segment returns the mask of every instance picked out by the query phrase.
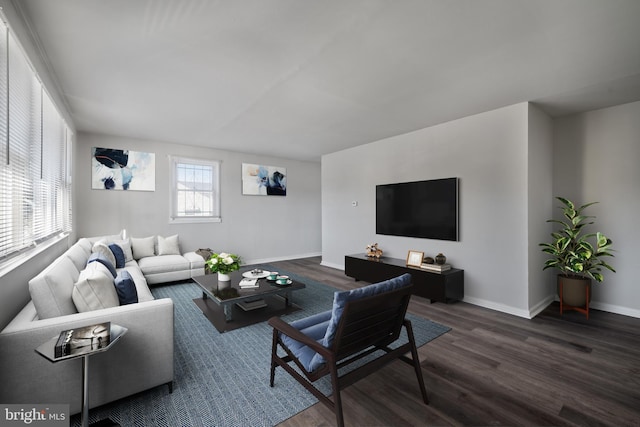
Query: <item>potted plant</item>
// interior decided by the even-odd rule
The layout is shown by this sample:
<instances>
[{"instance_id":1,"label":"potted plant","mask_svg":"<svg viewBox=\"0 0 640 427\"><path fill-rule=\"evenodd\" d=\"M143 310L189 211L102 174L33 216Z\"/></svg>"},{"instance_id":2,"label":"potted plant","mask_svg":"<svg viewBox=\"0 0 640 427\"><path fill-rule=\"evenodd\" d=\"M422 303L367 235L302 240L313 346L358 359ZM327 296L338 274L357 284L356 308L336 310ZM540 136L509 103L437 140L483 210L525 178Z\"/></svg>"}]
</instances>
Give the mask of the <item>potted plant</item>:
<instances>
[{"instance_id":1,"label":"potted plant","mask_svg":"<svg viewBox=\"0 0 640 427\"><path fill-rule=\"evenodd\" d=\"M205 263L212 273L218 273L218 281L230 281L229 273L239 270L241 260L238 255L226 253L222 252L223 253L213 253Z\"/></svg>"},{"instance_id":2,"label":"potted plant","mask_svg":"<svg viewBox=\"0 0 640 427\"><path fill-rule=\"evenodd\" d=\"M588 317L588 303L591 296L591 281L601 282L604 280L603 269L616 272L603 258L613 257L611 246L613 241L600 232L586 234L583 230L585 226L593 224L594 216L584 215L583 210L597 202L588 203L577 208L570 200L560 197L556 197L562 204L561 209L566 220L558 220L552 219L547 221L561 226L559 230L551 233L552 241L548 243L540 243L543 252L553 256L545 262L543 270L554 268L559 269L558 280L558 294L561 300L561 311L563 303L571 307L567 308L585 307Z\"/></svg>"}]
</instances>

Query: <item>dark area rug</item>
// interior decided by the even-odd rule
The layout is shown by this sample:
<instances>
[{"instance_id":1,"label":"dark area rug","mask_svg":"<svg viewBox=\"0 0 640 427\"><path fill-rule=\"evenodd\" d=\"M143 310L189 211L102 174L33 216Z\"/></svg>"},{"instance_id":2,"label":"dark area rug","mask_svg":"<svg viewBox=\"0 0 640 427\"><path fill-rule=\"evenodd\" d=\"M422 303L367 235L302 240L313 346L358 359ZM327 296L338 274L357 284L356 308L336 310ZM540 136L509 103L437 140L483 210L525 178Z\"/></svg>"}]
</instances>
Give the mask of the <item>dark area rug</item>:
<instances>
[{"instance_id":1,"label":"dark area rug","mask_svg":"<svg viewBox=\"0 0 640 427\"><path fill-rule=\"evenodd\" d=\"M171 298L175 305L175 370L174 391L170 395L166 386L161 386L95 409L90 411L90 423L107 418L125 426L273 426L316 403L316 399L281 369L276 370L275 388L269 387L271 328L264 322L220 334L192 301L203 294L193 282L152 287L152 292L156 298ZM336 289L296 274L280 272L306 284L306 289L294 292L295 303L303 307L302 311L283 316L284 320L291 321L330 309ZM413 325L417 345L421 346L447 332L450 328L408 313ZM327 378L317 382L317 387L327 394L330 392L330 384ZM70 425L80 426L80 418L77 414Z\"/></svg>"}]
</instances>

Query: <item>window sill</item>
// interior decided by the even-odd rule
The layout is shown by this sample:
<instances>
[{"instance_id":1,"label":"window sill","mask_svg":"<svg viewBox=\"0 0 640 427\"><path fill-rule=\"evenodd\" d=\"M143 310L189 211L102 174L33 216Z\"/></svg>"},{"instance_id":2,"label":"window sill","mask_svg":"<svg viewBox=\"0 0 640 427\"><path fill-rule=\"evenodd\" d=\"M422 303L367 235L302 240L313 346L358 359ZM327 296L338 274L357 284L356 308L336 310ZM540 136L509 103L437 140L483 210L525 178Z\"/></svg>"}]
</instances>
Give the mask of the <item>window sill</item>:
<instances>
[{"instance_id":1,"label":"window sill","mask_svg":"<svg viewBox=\"0 0 640 427\"><path fill-rule=\"evenodd\" d=\"M7 260L0 263L0 277L2 277L6 274L35 258L45 251L63 240L67 239L71 233L63 232L58 235L40 243L35 245L31 248L16 256L12 257Z\"/></svg>"},{"instance_id":2,"label":"window sill","mask_svg":"<svg viewBox=\"0 0 640 427\"><path fill-rule=\"evenodd\" d=\"M222 222L221 217L195 217L191 218L169 218L169 224L181 224L202 223L218 223Z\"/></svg>"}]
</instances>

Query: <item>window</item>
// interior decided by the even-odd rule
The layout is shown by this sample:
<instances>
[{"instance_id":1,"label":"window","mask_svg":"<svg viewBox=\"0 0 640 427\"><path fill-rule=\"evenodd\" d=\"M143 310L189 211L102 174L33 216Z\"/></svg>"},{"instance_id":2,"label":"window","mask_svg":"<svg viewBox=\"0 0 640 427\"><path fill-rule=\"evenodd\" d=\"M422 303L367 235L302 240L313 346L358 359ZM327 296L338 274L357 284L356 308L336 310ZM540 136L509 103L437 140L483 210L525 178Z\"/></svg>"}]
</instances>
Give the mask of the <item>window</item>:
<instances>
[{"instance_id":1,"label":"window","mask_svg":"<svg viewBox=\"0 0 640 427\"><path fill-rule=\"evenodd\" d=\"M12 257L41 242L71 229L71 185L69 165L72 134L34 70L20 45L4 22L0 20L0 262Z\"/></svg>"},{"instance_id":2,"label":"window","mask_svg":"<svg viewBox=\"0 0 640 427\"><path fill-rule=\"evenodd\" d=\"M171 157L171 163L172 175L171 222L220 222L220 205L219 176L220 162L191 159L176 157Z\"/></svg>"}]
</instances>

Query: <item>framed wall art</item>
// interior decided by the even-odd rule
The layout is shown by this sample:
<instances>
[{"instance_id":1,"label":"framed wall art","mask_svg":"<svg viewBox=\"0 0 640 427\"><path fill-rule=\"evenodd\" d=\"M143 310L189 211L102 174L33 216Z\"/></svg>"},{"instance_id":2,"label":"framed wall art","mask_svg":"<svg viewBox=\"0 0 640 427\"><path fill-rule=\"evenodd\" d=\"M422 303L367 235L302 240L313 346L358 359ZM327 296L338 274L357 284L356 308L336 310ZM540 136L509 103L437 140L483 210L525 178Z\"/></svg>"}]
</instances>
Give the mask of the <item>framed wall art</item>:
<instances>
[{"instance_id":1,"label":"framed wall art","mask_svg":"<svg viewBox=\"0 0 640 427\"><path fill-rule=\"evenodd\" d=\"M155 153L150 153L126 150L92 147L92 174L91 178L92 182L92 189L113 190L150 191L155 191Z\"/></svg>"},{"instance_id":2,"label":"framed wall art","mask_svg":"<svg viewBox=\"0 0 640 427\"><path fill-rule=\"evenodd\" d=\"M286 168L282 167L243 163L242 166L242 195L286 196L287 182L287 175Z\"/></svg>"}]
</instances>

